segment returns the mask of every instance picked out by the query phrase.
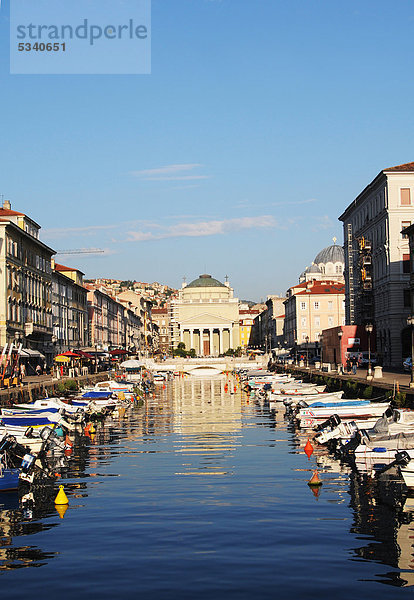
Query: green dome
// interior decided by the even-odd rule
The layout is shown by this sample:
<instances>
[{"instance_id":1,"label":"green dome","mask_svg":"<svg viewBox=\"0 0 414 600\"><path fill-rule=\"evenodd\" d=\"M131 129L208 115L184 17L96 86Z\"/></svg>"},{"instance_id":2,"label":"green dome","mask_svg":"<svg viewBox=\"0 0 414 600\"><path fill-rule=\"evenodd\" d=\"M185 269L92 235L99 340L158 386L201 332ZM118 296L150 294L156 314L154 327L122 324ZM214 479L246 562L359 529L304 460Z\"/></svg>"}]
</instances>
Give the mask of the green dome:
<instances>
[{"instance_id":1,"label":"green dome","mask_svg":"<svg viewBox=\"0 0 414 600\"><path fill-rule=\"evenodd\" d=\"M212 276L207 274L203 274L199 276L199 278L189 283L187 287L227 287L222 283L218 281L218 280L211 277Z\"/></svg>"}]
</instances>

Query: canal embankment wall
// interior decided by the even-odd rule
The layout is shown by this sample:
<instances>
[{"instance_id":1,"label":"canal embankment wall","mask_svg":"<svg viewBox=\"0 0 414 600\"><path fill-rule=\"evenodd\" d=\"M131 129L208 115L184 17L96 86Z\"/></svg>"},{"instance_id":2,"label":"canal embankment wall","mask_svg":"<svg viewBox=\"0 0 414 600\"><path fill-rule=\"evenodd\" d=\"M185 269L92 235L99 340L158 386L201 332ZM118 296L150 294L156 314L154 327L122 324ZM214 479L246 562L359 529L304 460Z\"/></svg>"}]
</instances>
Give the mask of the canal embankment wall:
<instances>
[{"instance_id":1,"label":"canal embankment wall","mask_svg":"<svg viewBox=\"0 0 414 600\"><path fill-rule=\"evenodd\" d=\"M342 374L334 371L325 372L315 368L308 368L295 365L284 365L274 364L271 368L280 373L286 372L290 373L297 378L315 383L327 385L329 390L344 390L345 396L351 398L362 397L368 399L386 398L393 399L396 405L401 407L414 408L414 389L410 387L407 375L391 372L384 372L383 377L379 378L367 377L366 370L359 369L356 375L346 373Z\"/></svg>"},{"instance_id":2,"label":"canal embankment wall","mask_svg":"<svg viewBox=\"0 0 414 600\"><path fill-rule=\"evenodd\" d=\"M0 406L7 406L11 404L25 403L34 401L41 398L47 397L62 396L65 389L79 390L83 387L93 385L100 381L104 381L108 379L108 373L104 373L90 374L73 378L65 377L59 379L55 378L38 378L40 380L30 381L15 387L8 388L0 390Z\"/></svg>"}]
</instances>

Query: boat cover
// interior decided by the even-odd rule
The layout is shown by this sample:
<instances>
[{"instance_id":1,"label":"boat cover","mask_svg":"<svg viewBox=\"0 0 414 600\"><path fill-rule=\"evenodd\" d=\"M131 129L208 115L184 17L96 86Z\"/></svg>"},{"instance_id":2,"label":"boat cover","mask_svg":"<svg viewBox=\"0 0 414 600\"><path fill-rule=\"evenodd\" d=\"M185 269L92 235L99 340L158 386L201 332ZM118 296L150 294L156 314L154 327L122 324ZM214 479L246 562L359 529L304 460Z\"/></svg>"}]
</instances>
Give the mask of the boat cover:
<instances>
[{"instance_id":1,"label":"boat cover","mask_svg":"<svg viewBox=\"0 0 414 600\"><path fill-rule=\"evenodd\" d=\"M308 404L308 408L325 408L335 407L358 406L365 406L371 404L369 400L347 400L349 401L333 402L315 402Z\"/></svg>"},{"instance_id":2,"label":"boat cover","mask_svg":"<svg viewBox=\"0 0 414 600\"><path fill-rule=\"evenodd\" d=\"M32 417L24 415L19 417L13 416L5 416L0 419L0 424L6 426L27 426L50 425L54 425L48 418L39 416Z\"/></svg>"},{"instance_id":3,"label":"boat cover","mask_svg":"<svg viewBox=\"0 0 414 600\"><path fill-rule=\"evenodd\" d=\"M81 397L81 398L88 399L107 399L111 397L113 392L111 391L107 392L101 391L92 391L84 393ZM74 406L77 403L73 402ZM113 390L116 391L118 390Z\"/></svg>"}]
</instances>

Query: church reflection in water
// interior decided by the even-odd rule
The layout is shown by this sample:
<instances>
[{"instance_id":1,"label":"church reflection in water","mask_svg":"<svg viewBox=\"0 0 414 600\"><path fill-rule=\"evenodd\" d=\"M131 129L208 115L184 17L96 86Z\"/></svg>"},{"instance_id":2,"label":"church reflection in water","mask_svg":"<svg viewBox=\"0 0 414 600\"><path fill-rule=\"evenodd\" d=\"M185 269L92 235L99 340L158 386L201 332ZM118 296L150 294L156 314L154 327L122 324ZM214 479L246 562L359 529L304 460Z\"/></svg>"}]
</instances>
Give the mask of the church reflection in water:
<instances>
[{"instance_id":1,"label":"church reflection in water","mask_svg":"<svg viewBox=\"0 0 414 600\"><path fill-rule=\"evenodd\" d=\"M240 445L240 439L242 424L242 393L233 377L220 376L216 378L181 380L175 382L173 388L173 403L172 410L175 432L180 434L175 451L183 456L182 470L177 475L231 475L232 471L231 457L235 448Z\"/></svg>"}]
</instances>

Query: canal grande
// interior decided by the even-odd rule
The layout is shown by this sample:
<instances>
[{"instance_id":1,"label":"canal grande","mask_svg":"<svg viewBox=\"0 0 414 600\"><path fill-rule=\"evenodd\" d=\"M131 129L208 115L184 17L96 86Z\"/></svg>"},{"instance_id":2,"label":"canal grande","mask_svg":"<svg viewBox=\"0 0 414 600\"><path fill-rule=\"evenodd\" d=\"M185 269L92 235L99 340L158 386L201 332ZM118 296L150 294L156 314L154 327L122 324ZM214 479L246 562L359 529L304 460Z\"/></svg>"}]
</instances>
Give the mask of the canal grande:
<instances>
[{"instance_id":1,"label":"canal grande","mask_svg":"<svg viewBox=\"0 0 414 600\"><path fill-rule=\"evenodd\" d=\"M156 388L156 393L147 397L144 406L131 408L123 417L110 417L87 438L77 439L62 476L70 507L60 515L52 502L57 488L46 490L36 497L34 507L22 509L16 494L0 494L0 568L5 599L31 598L50 593L60 600L80 598L212 599L323 598L387 598L406 597L414 580L413 562L414 502L391 476L378 479L356 472L337 461L323 449L317 448L309 460L303 450L307 438L279 411L274 411L242 391L235 380L222 379L179 379ZM318 468L323 484L318 493L307 485L314 469Z\"/></svg>"}]
</instances>

